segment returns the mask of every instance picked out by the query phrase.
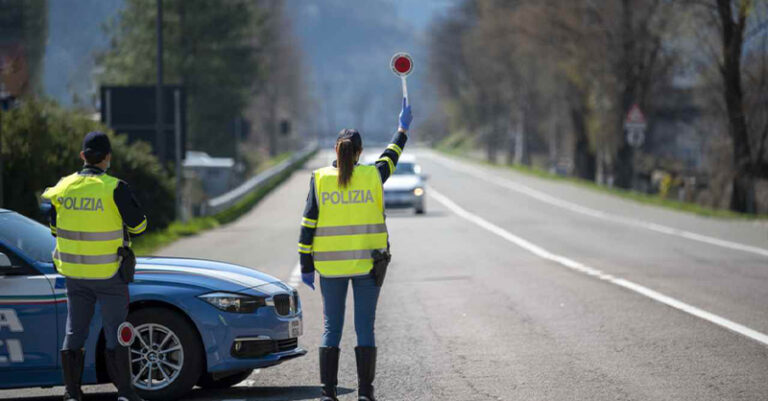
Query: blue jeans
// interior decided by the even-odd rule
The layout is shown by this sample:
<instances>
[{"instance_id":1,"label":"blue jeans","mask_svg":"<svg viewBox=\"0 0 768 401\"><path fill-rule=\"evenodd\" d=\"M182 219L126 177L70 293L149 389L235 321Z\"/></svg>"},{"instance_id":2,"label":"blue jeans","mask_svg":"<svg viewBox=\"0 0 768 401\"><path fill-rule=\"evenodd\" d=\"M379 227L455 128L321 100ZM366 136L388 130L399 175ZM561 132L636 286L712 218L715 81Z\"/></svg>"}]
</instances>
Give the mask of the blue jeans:
<instances>
[{"instance_id":1,"label":"blue jeans","mask_svg":"<svg viewBox=\"0 0 768 401\"><path fill-rule=\"evenodd\" d=\"M323 301L324 325L322 347L339 347L343 330L348 283L352 281L354 301L354 317L358 346L375 346L374 325L377 302L380 290L371 275L348 278L330 278L320 277L320 284Z\"/></svg>"}]
</instances>

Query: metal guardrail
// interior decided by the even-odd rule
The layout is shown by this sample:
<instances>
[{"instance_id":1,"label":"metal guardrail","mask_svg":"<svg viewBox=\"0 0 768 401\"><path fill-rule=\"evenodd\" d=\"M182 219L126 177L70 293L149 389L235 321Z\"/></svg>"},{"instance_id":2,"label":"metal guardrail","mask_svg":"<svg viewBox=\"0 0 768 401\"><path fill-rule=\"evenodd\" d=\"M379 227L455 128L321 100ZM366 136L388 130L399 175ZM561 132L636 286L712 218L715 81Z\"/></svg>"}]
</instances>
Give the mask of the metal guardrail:
<instances>
[{"instance_id":1,"label":"metal guardrail","mask_svg":"<svg viewBox=\"0 0 768 401\"><path fill-rule=\"evenodd\" d=\"M267 183L272 179L285 171L293 168L304 159L318 149L318 144L313 144L291 156L290 158L252 177L239 186L228 192L211 199L207 202L203 215L212 215L220 212L232 206L249 194L256 190Z\"/></svg>"}]
</instances>

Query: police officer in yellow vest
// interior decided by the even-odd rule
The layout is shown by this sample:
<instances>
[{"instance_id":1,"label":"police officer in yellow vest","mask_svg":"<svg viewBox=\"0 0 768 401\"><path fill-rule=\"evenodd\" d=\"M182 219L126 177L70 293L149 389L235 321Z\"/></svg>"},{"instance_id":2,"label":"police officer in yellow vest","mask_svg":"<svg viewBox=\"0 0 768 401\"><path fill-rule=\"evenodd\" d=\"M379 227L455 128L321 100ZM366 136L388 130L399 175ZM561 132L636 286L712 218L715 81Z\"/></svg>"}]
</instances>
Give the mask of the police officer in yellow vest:
<instances>
[{"instance_id":1,"label":"police officer in yellow vest","mask_svg":"<svg viewBox=\"0 0 768 401\"><path fill-rule=\"evenodd\" d=\"M343 328L347 290L351 280L354 293L355 325L358 345L355 349L359 387L358 401L375 401L373 383L375 375L377 350L374 335L375 312L380 289L371 273L373 265L372 253L377 250L388 251L388 236L384 215L383 184L394 171L407 139L406 133L412 120L411 109L404 98L399 120L399 128L391 143L373 166L356 164L363 149L361 135L355 130L345 129L340 132L335 145L337 158L333 165L314 171L303 217L299 245L300 262L303 282L313 289L315 270L319 273L323 300L324 330L322 345L319 350L319 364L323 401L337 401L337 378L341 336Z\"/></svg>"},{"instance_id":2,"label":"police officer in yellow vest","mask_svg":"<svg viewBox=\"0 0 768 401\"><path fill-rule=\"evenodd\" d=\"M118 274L121 260L117 249L130 246L130 235L140 235L146 228L147 220L138 203L125 182L106 174L112 157L110 139L100 131L86 134L80 156L85 163L83 170L63 178L53 187L47 189L42 196L51 202L50 228L56 239L56 247L53 256L54 263L59 273L66 277L68 311L65 337L61 354L66 401L82 399L81 378L85 355L83 350L96 303L100 305L104 332L107 368L117 389L119 401L134 401L141 400L132 387L128 349L118 344L118 328L127 318L129 295L127 279Z\"/></svg>"}]
</instances>

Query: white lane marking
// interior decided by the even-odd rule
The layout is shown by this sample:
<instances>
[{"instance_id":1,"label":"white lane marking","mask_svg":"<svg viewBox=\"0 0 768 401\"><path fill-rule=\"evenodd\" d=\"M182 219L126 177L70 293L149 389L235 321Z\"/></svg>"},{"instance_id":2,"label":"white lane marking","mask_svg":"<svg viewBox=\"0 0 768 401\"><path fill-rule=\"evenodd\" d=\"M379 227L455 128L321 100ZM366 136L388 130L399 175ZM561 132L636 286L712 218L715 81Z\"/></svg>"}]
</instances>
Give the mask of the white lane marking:
<instances>
[{"instance_id":1,"label":"white lane marking","mask_svg":"<svg viewBox=\"0 0 768 401\"><path fill-rule=\"evenodd\" d=\"M573 270L630 290L664 304L748 337L763 344L768 345L768 335L762 333L704 310L698 308L638 284L612 275L570 259L553 253L529 241L517 236L494 224L464 209L431 187L428 188L430 196L461 217L544 259L552 261Z\"/></svg>"},{"instance_id":2,"label":"white lane marking","mask_svg":"<svg viewBox=\"0 0 768 401\"><path fill-rule=\"evenodd\" d=\"M247 379L233 386L236 387L252 387L256 385L256 380L252 379ZM250 376L255 375L260 373L260 369L255 369L252 374L253 375Z\"/></svg>"},{"instance_id":3,"label":"white lane marking","mask_svg":"<svg viewBox=\"0 0 768 401\"><path fill-rule=\"evenodd\" d=\"M473 167L459 166L447 162L440 156L430 154L429 157L446 167L463 172L485 181L514 191L549 204L578 213L605 220L643 228L668 235L676 236L713 245L756 254L768 257L768 249L743 244L704 235L659 224L607 213L571 202L560 199L548 194L498 176L489 174Z\"/></svg>"},{"instance_id":4,"label":"white lane marking","mask_svg":"<svg viewBox=\"0 0 768 401\"><path fill-rule=\"evenodd\" d=\"M298 261L292 272L288 282L289 285L295 288L299 285L301 278L301 267L299 262Z\"/></svg>"}]
</instances>

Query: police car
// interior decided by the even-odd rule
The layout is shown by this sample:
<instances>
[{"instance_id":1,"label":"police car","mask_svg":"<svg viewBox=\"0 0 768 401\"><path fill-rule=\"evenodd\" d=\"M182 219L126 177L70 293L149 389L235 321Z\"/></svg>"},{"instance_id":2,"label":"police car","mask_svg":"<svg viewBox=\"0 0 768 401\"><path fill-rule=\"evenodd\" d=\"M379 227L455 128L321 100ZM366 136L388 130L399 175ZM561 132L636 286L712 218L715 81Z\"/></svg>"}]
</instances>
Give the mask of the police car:
<instances>
[{"instance_id":1,"label":"police car","mask_svg":"<svg viewBox=\"0 0 768 401\"><path fill-rule=\"evenodd\" d=\"M413 208L416 214L424 214L426 209L425 196L426 176L421 173L421 166L417 164L415 159L412 155L404 154L399 159L395 171L388 179L383 186L384 194L385 207L390 209L399 208ZM377 161L375 157L366 158L366 163L372 165Z\"/></svg>"},{"instance_id":2,"label":"police car","mask_svg":"<svg viewBox=\"0 0 768 401\"><path fill-rule=\"evenodd\" d=\"M138 259L136 281L129 286L131 301L128 320L134 325L136 337L131 348L132 371L134 383L142 397L151 400L177 400L196 385L205 388L226 388L243 380L256 368L265 368L307 354L297 343L302 333L302 310L297 291L275 278L248 268L219 262L195 259L151 257ZM47 227L11 211L0 209L0 388L39 387L62 385L59 352L64 335L67 311L65 279L56 273L50 255L56 243ZM99 311L94 316L87 344L83 384L109 383L104 362L104 342Z\"/></svg>"}]
</instances>

